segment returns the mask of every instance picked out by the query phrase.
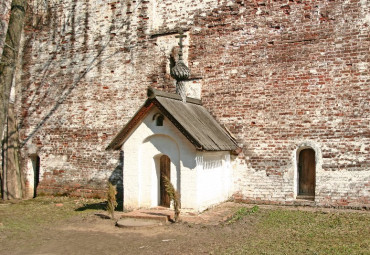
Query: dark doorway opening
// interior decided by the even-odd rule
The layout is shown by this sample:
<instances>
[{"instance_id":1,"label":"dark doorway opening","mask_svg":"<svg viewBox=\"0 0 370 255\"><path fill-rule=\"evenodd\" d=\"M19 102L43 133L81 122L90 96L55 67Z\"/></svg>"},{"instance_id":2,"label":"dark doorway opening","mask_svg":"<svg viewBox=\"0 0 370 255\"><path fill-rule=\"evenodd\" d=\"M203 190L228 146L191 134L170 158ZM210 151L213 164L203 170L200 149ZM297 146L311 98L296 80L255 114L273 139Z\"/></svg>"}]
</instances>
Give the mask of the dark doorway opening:
<instances>
[{"instance_id":1,"label":"dark doorway opening","mask_svg":"<svg viewBox=\"0 0 370 255\"><path fill-rule=\"evenodd\" d=\"M37 195L37 188L39 183L40 171L40 157L36 155L31 157L33 169L34 177L33 184L34 184L33 188L34 187L33 197L35 198Z\"/></svg>"},{"instance_id":2,"label":"dark doorway opening","mask_svg":"<svg viewBox=\"0 0 370 255\"><path fill-rule=\"evenodd\" d=\"M166 207L170 207L170 198L166 190L164 180L164 176L166 176L170 181L170 166L171 162L169 157L166 155L164 155L160 157L160 204L158 205Z\"/></svg>"},{"instance_id":3,"label":"dark doorway opening","mask_svg":"<svg viewBox=\"0 0 370 255\"><path fill-rule=\"evenodd\" d=\"M315 192L315 186L316 182L315 181L316 166L315 157L315 151L312 149L303 149L299 154L298 171L299 179L298 190L298 194L299 198L314 200Z\"/></svg>"}]
</instances>

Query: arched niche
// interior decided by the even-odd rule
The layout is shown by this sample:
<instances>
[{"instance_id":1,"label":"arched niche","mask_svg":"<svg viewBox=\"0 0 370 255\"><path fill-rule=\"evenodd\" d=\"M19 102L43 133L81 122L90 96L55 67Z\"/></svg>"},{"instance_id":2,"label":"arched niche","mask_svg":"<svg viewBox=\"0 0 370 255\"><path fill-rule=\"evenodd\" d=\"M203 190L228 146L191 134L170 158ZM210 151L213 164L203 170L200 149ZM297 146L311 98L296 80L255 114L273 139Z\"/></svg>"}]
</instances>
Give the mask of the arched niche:
<instances>
[{"instance_id":1,"label":"arched niche","mask_svg":"<svg viewBox=\"0 0 370 255\"><path fill-rule=\"evenodd\" d=\"M294 194L297 199L314 200L317 194L318 174L321 169L322 159L321 154L321 150L318 144L311 142L305 142L298 145L294 152L293 160L294 172Z\"/></svg>"},{"instance_id":2,"label":"arched niche","mask_svg":"<svg viewBox=\"0 0 370 255\"><path fill-rule=\"evenodd\" d=\"M180 192L181 188L180 187L181 180L180 179L180 156L179 147L175 140L169 136L160 134L155 134L144 139L140 149L140 159L139 174L141 179L140 183L145 183L143 187L140 188L142 194L139 195L143 198L139 199L143 201L150 197L150 206L156 206L160 205L165 206L170 206L162 201L161 200L161 195L163 195L163 188L161 185L161 171L164 171L165 164L166 162L169 178L176 190ZM150 180L146 180L144 179L150 176Z\"/></svg>"}]
</instances>

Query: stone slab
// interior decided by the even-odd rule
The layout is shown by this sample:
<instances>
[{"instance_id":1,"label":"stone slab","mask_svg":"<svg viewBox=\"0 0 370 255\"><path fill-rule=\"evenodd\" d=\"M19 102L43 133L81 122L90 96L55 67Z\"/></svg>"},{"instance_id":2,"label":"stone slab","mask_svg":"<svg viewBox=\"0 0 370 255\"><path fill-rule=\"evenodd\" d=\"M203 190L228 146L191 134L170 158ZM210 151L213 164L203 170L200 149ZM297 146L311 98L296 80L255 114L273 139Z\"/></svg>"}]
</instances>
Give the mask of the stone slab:
<instances>
[{"instance_id":1,"label":"stone slab","mask_svg":"<svg viewBox=\"0 0 370 255\"><path fill-rule=\"evenodd\" d=\"M152 227L162 225L162 222L156 220L139 218L124 218L117 221L116 226L122 228L133 228Z\"/></svg>"}]
</instances>

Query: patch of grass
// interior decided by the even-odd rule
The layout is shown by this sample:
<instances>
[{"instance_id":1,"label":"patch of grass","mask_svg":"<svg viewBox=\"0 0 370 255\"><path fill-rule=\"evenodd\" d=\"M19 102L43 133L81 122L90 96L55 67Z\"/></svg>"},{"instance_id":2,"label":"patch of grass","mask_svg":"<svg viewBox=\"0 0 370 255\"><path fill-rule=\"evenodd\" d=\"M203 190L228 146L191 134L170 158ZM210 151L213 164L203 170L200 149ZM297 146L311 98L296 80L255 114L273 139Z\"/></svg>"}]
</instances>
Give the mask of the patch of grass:
<instances>
[{"instance_id":1,"label":"patch of grass","mask_svg":"<svg viewBox=\"0 0 370 255\"><path fill-rule=\"evenodd\" d=\"M255 213L259 211L259 207L256 205L249 209L245 207L243 207L239 208L227 222L227 224L231 224L236 222L240 220L246 216L247 215L249 215Z\"/></svg>"},{"instance_id":2,"label":"patch of grass","mask_svg":"<svg viewBox=\"0 0 370 255\"><path fill-rule=\"evenodd\" d=\"M259 214L253 217L258 217L257 224L253 226L252 232L245 241L237 245L226 250L224 254L369 254L370 244L370 227L370 218L368 213L352 212L336 212L324 213L317 211L306 211L275 209L273 210L261 209Z\"/></svg>"},{"instance_id":3,"label":"patch of grass","mask_svg":"<svg viewBox=\"0 0 370 255\"><path fill-rule=\"evenodd\" d=\"M0 235L5 235L9 237L16 235L23 232L29 232L36 229L42 225L49 224L77 215L82 215L91 212L91 210L78 211L77 209L85 206L86 204L97 203L99 200L75 198L61 197L46 197L38 197L34 199L19 201L3 203L0 206L0 222L2 226L0 229ZM95 208L91 209L95 211Z\"/></svg>"}]
</instances>

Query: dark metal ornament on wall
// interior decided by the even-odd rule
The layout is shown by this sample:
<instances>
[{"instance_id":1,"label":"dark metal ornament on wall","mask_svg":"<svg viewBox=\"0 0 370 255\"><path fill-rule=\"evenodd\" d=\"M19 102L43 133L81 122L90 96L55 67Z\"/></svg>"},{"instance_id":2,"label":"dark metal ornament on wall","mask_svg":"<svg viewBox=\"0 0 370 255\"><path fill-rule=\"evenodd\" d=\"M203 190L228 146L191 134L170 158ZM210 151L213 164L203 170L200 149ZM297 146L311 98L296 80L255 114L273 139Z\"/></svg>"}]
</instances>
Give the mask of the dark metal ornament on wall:
<instances>
[{"instance_id":1,"label":"dark metal ornament on wall","mask_svg":"<svg viewBox=\"0 0 370 255\"><path fill-rule=\"evenodd\" d=\"M190 75L190 70L183 61L182 59L180 60L179 58L179 62L178 60L173 68L172 68L170 73L172 77L178 81L182 81L188 79Z\"/></svg>"}]
</instances>

